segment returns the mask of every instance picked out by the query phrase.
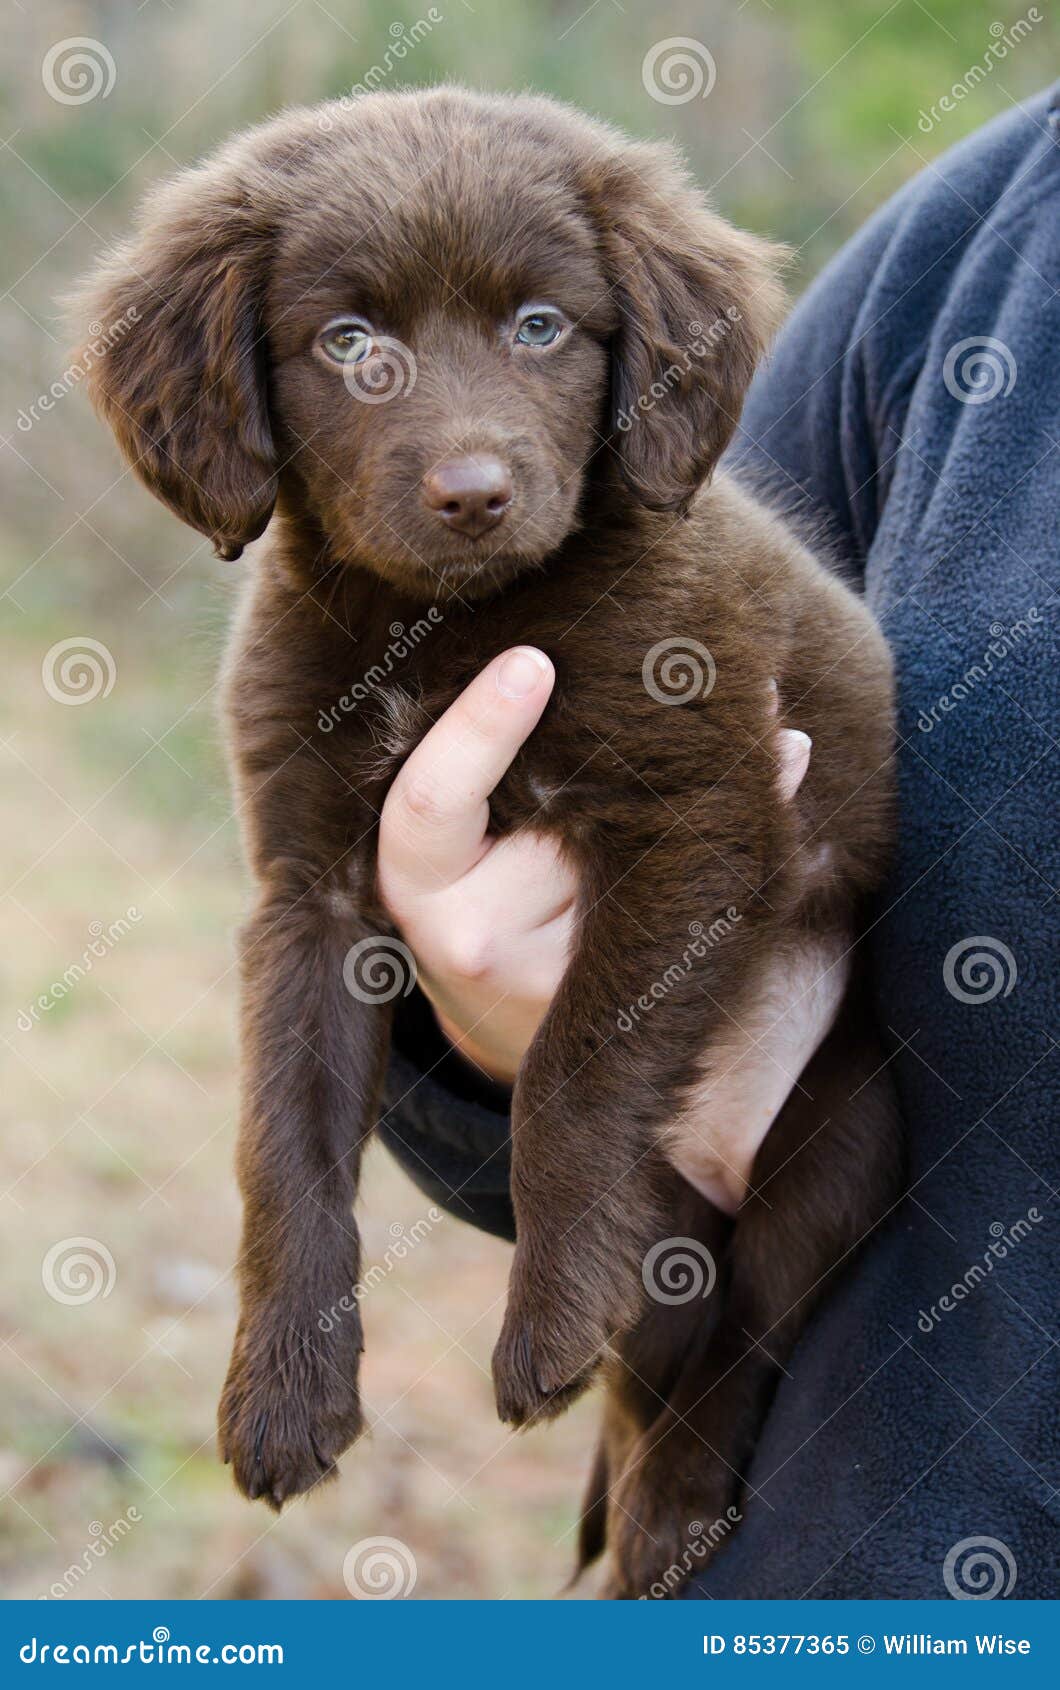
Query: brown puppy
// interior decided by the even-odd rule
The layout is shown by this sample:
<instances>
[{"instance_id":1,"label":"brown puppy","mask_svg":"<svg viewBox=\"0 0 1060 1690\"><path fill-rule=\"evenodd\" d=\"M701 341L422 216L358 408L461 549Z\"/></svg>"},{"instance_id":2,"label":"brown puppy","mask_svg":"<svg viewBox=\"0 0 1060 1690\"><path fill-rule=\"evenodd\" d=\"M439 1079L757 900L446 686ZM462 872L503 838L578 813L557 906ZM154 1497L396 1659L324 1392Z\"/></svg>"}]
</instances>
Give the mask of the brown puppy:
<instances>
[{"instance_id":1,"label":"brown puppy","mask_svg":"<svg viewBox=\"0 0 1060 1690\"><path fill-rule=\"evenodd\" d=\"M552 102L435 89L292 112L241 137L152 196L134 238L104 262L86 290L87 315L109 323L136 305L138 326L92 366L93 398L148 487L232 559L269 524L228 661L227 710L238 793L260 901L242 935L244 1096L238 1167L245 1205L239 1330L221 1408L221 1447L244 1491L276 1505L318 1483L360 1431L358 1314L321 1322L359 1280L359 1242L350 1211L387 1057L391 1009L353 976L388 924L375 892L375 826L389 780L424 731L489 659L516 642L543 648L559 671L553 702L492 800L493 828L551 830L577 865L583 890L577 944L559 993L519 1072L511 1111L517 1244L494 1370L499 1414L516 1425L560 1411L604 1364L612 1395L582 1543L590 1555L609 1524L615 1593L642 1594L678 1559L692 1522L720 1519L731 1506L774 1381L827 1277L889 1206L899 1166L894 1115L878 1084L860 986L849 990L834 1030L762 1145L732 1225L710 1205L737 1122L696 1134L689 1103L733 1066L733 1032L769 1028L771 990L792 973L842 984L865 899L880 882L891 825L891 679L886 647L866 610L760 505L723 476L705 489L781 307L776 251L711 213L669 147L637 144ZM672 1234L720 1247L728 1233L715 1307L653 1305L645 1259ZM813 766L794 804L781 802L774 750L787 711L815 740Z\"/></svg>"}]
</instances>

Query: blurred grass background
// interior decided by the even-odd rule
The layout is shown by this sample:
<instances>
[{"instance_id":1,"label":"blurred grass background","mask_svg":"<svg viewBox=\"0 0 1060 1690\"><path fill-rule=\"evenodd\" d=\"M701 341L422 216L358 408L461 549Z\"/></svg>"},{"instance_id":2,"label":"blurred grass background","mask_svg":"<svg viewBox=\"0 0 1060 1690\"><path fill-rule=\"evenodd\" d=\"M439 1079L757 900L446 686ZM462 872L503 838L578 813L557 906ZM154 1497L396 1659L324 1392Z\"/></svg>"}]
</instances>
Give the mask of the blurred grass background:
<instances>
[{"instance_id":1,"label":"blurred grass background","mask_svg":"<svg viewBox=\"0 0 1060 1690\"><path fill-rule=\"evenodd\" d=\"M487 1367L505 1286L508 1250L445 1219L370 1293L365 1387L374 1430L327 1493L289 1509L280 1522L237 1499L213 1451L214 1407L231 1339L238 1212L232 1162L235 1098L233 932L247 895L214 717L214 676L236 575L135 486L77 390L26 426L17 421L68 365L60 296L123 226L144 187L279 106L343 93L380 65L388 87L451 78L494 89L530 86L570 99L642 135L675 135L725 213L796 247L798 289L891 191L940 151L1052 78L1060 30L1045 8L951 0L813 0L675 1L648 7L621 0L442 0L435 8L386 0L101 0L84 4L3 0L0 359L0 566L4 575L0 747L4 767L2 1013L4 1131L0 1148L0 1578L6 1595L343 1597L342 1558L358 1539L385 1533L412 1548L421 1596L549 1596L563 1583L596 1411L586 1403L552 1430L511 1440L494 1419ZM368 1266L423 1217L426 1203L375 1149L362 1200ZM718 68L710 97L669 105L648 97L640 69L655 42L680 35L705 45ZM113 690L80 707L57 701L42 686L41 661L57 641L88 635L113 654ZM71 1306L45 1294L40 1265L53 1244L84 1236L103 1245L115 1264L109 1295ZM110 93L76 105L52 99L41 75L49 48L76 36L104 43L117 72ZM131 905L140 917L76 985L26 1030L19 1015ZM922 120L1018 19L1042 19L936 123Z\"/></svg>"}]
</instances>

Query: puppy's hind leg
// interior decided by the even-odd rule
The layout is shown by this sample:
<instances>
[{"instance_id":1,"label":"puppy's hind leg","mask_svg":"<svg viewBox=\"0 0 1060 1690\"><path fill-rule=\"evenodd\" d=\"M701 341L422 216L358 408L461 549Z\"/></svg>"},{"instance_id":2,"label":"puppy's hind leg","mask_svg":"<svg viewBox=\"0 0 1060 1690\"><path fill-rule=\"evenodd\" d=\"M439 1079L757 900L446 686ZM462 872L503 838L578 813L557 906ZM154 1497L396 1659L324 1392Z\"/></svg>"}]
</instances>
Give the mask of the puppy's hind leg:
<instances>
[{"instance_id":1,"label":"puppy's hind leg","mask_svg":"<svg viewBox=\"0 0 1060 1690\"><path fill-rule=\"evenodd\" d=\"M665 1407L693 1348L701 1355L719 1315L719 1298L715 1292L648 1308L637 1325L617 1338L605 1373L603 1415L599 1439L582 1506L576 1565L568 1590L605 1550L612 1491L621 1481L642 1438ZM694 1240L716 1259L722 1258L732 1222L675 1173L670 1174L673 1192L664 1201L668 1228L675 1238ZM598 1592L605 1597L613 1594L609 1581Z\"/></svg>"},{"instance_id":2,"label":"puppy's hind leg","mask_svg":"<svg viewBox=\"0 0 1060 1690\"><path fill-rule=\"evenodd\" d=\"M815 1306L864 1238L892 1208L901 1187L902 1164L899 1116L888 1078L879 1072L883 1057L868 1019L863 986L857 986L766 1137L754 1165L751 1190L737 1216L724 1275L722 1317L705 1354L692 1351L666 1407L642 1439L616 1492L608 1529L614 1580L626 1596L671 1592L669 1575L700 1570L737 1525L742 1479L776 1385Z\"/></svg>"}]
</instances>

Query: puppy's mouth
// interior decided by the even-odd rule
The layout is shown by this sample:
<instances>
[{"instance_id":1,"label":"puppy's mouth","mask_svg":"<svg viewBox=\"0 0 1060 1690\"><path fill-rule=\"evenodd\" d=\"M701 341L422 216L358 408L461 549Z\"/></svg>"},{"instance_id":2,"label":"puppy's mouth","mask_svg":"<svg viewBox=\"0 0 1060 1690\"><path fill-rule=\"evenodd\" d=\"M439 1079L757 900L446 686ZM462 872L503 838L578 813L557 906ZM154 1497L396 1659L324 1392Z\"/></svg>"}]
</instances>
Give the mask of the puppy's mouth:
<instances>
[{"instance_id":1,"label":"puppy's mouth","mask_svg":"<svg viewBox=\"0 0 1060 1690\"><path fill-rule=\"evenodd\" d=\"M497 586L531 563L540 562L553 548L554 543L534 545L530 532L523 532L515 501L501 520L479 529L432 537L433 543L420 545L420 535L407 542L409 553L434 577L456 590L473 589L477 583L484 591Z\"/></svg>"}]
</instances>

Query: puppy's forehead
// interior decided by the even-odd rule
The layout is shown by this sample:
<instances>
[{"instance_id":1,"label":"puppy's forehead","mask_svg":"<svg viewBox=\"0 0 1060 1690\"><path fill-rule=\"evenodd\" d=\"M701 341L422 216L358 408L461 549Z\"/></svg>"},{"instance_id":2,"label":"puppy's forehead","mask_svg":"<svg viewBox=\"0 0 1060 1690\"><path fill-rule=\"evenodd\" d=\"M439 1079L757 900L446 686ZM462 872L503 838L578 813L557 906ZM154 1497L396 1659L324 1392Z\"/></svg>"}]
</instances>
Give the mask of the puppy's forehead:
<instances>
[{"instance_id":1,"label":"puppy's forehead","mask_svg":"<svg viewBox=\"0 0 1060 1690\"><path fill-rule=\"evenodd\" d=\"M490 117L443 130L423 122L422 114L411 106L402 121L353 125L320 147L291 185L297 214L286 220L280 240L272 294L281 310L301 317L354 308L396 329L439 304L500 317L526 301L553 302L590 328L607 332L614 308L607 293L594 230L577 194L569 152L550 137L532 136Z\"/></svg>"}]
</instances>

